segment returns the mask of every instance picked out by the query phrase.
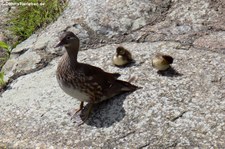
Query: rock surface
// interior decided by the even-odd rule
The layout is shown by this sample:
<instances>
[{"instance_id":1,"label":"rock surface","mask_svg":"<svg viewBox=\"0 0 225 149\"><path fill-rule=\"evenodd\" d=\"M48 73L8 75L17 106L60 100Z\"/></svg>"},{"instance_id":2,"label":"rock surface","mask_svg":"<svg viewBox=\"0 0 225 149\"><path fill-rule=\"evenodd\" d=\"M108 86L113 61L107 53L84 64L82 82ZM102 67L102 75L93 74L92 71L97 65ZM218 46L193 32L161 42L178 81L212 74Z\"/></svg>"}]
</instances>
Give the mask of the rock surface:
<instances>
[{"instance_id":1,"label":"rock surface","mask_svg":"<svg viewBox=\"0 0 225 149\"><path fill-rule=\"evenodd\" d=\"M178 147L212 147L225 148L225 142L225 72L225 57L224 52L225 46L224 15L225 5L224 1L178 0L161 1L161 0L136 2L132 0L128 1L109 1L71 0L67 8L59 19L42 31L33 35L14 49L10 59L3 68L9 83L6 89L2 94L0 98L0 147L17 148L79 148L83 147L104 148L142 148L157 147L161 148ZM72 122L67 114L70 109L79 106L79 102L65 94L59 87L55 78L55 71L59 57L64 51L60 49L54 49L53 46L57 43L59 34L65 30L71 30L80 37L83 51L79 52L79 61L100 67L109 72L118 72L123 75L119 79L126 80L135 75L138 79L133 83L144 88L129 94L122 95L96 105L93 113L89 120L81 127ZM174 74L170 72L160 75L151 67L151 58L157 51L172 55L175 59L173 67L180 75ZM114 53L115 48L120 45L124 46L132 52L136 63L128 68L116 68L111 63L111 58Z\"/></svg>"}]
</instances>

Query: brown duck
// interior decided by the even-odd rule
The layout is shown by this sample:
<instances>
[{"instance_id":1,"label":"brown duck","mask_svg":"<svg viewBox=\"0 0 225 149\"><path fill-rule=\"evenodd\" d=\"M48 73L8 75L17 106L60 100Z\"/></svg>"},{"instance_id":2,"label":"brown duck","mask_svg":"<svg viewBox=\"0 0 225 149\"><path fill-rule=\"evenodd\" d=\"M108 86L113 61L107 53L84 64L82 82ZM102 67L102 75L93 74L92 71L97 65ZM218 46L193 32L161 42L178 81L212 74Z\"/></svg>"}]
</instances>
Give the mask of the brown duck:
<instances>
[{"instance_id":1,"label":"brown duck","mask_svg":"<svg viewBox=\"0 0 225 149\"><path fill-rule=\"evenodd\" d=\"M138 87L127 82L116 79L121 75L117 73L110 73L106 72L99 68L88 64L81 63L77 61L77 57L79 49L80 42L78 37L72 32L64 32L63 37L56 47L63 46L65 47L66 51L62 57L58 65L56 74L59 85L64 92L80 101L81 102L80 107L74 114L78 112L83 109L84 102L91 103L85 115L84 122L88 118L92 110L92 105L101 102L110 98L116 95L121 94L125 92L130 92L135 91Z\"/></svg>"}]
</instances>

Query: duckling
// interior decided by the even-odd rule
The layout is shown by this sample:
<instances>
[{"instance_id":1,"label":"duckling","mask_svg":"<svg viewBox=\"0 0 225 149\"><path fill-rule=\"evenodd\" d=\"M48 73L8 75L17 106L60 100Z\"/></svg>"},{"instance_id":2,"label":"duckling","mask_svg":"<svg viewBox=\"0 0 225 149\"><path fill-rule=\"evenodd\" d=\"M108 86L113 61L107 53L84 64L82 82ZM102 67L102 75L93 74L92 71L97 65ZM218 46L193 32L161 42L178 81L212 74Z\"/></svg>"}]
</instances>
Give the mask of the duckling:
<instances>
[{"instance_id":1,"label":"duckling","mask_svg":"<svg viewBox=\"0 0 225 149\"><path fill-rule=\"evenodd\" d=\"M117 53L113 56L112 61L114 65L119 66L124 66L132 62L133 62L132 56L130 52L128 50L121 46L119 46L118 48L117 46L116 52Z\"/></svg>"},{"instance_id":2,"label":"duckling","mask_svg":"<svg viewBox=\"0 0 225 149\"><path fill-rule=\"evenodd\" d=\"M173 62L173 58L169 55L167 55L160 53L158 53L153 57L152 62L152 66L158 70L161 71L167 70L170 66L170 64L174 63Z\"/></svg>"}]
</instances>

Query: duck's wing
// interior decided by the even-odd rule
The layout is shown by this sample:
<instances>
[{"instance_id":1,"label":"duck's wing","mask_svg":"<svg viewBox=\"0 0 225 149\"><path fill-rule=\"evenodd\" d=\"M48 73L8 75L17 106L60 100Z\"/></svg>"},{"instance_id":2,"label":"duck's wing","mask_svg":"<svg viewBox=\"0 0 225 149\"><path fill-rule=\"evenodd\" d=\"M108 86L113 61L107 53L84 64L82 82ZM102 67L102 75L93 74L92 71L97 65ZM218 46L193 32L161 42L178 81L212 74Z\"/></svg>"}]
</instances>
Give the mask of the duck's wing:
<instances>
[{"instance_id":1,"label":"duck's wing","mask_svg":"<svg viewBox=\"0 0 225 149\"><path fill-rule=\"evenodd\" d=\"M121 76L119 73L108 73L111 75L115 78L117 78Z\"/></svg>"},{"instance_id":2,"label":"duck's wing","mask_svg":"<svg viewBox=\"0 0 225 149\"><path fill-rule=\"evenodd\" d=\"M119 75L114 73L110 73L106 72L99 68L91 65L85 64L80 64L82 70L79 71L81 71L85 74L84 75L92 79L88 80L92 83L94 83L101 88L102 93L104 97L110 98L114 96L122 93L136 90L138 87L127 82L121 80L117 80L117 76L119 76Z\"/></svg>"}]
</instances>

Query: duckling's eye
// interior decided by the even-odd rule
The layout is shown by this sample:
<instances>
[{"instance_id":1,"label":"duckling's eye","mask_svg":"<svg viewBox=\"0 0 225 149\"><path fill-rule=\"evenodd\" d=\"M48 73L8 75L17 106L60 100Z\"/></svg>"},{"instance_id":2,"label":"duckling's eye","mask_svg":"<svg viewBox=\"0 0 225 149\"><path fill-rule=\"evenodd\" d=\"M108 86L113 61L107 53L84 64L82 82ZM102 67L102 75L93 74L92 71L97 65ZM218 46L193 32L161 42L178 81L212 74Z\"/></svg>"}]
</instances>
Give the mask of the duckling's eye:
<instances>
[{"instance_id":1,"label":"duckling's eye","mask_svg":"<svg viewBox=\"0 0 225 149\"><path fill-rule=\"evenodd\" d=\"M120 52L120 54L125 54L125 51L121 49Z\"/></svg>"}]
</instances>

